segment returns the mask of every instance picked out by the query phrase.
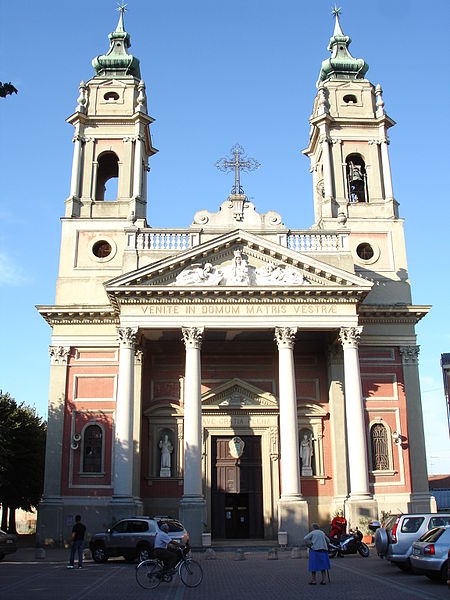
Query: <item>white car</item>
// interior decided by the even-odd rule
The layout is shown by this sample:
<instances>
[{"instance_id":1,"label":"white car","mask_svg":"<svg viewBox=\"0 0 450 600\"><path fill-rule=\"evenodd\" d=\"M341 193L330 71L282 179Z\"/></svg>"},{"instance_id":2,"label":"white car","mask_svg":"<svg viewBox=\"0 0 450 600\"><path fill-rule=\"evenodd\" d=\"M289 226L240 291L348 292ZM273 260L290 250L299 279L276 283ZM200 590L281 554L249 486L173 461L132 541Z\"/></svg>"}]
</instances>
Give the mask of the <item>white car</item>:
<instances>
[{"instance_id":1,"label":"white car","mask_svg":"<svg viewBox=\"0 0 450 600\"><path fill-rule=\"evenodd\" d=\"M444 527L437 527L427 532L417 541L413 543L412 552L410 559L412 568L415 572L425 575L431 579L446 582L448 577L448 556L450 552L450 526Z\"/></svg>"}]
</instances>

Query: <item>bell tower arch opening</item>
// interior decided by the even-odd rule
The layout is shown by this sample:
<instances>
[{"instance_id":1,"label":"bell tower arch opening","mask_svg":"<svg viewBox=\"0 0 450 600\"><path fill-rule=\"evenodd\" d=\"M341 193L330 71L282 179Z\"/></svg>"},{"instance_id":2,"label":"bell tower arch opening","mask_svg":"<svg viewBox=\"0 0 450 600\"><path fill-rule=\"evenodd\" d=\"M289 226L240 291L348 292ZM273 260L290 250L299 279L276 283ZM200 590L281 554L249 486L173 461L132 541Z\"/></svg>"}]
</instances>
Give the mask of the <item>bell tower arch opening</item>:
<instances>
[{"instance_id":1,"label":"bell tower arch opening","mask_svg":"<svg viewBox=\"0 0 450 600\"><path fill-rule=\"evenodd\" d=\"M118 197L119 173L119 160L116 154L111 151L106 151L101 154L98 159L98 169L95 196L95 201L115 201Z\"/></svg>"},{"instance_id":2,"label":"bell tower arch opening","mask_svg":"<svg viewBox=\"0 0 450 600\"><path fill-rule=\"evenodd\" d=\"M368 195L367 176L365 162L362 156L357 153L351 153L346 160L346 173L349 198L349 202L353 203L362 202L360 203L368 202Z\"/></svg>"}]
</instances>

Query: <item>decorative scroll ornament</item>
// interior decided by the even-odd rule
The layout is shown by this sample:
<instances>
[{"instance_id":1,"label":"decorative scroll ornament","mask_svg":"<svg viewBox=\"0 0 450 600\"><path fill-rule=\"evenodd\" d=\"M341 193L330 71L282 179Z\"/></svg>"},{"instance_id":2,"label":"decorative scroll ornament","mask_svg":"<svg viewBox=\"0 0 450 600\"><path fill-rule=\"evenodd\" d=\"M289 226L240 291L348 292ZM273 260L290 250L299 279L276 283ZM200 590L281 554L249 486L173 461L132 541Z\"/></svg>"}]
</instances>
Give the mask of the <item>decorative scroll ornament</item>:
<instances>
[{"instance_id":1,"label":"decorative scroll ornament","mask_svg":"<svg viewBox=\"0 0 450 600\"><path fill-rule=\"evenodd\" d=\"M182 327L183 340L185 344L186 348L191 348L200 349L202 341L204 329L203 327L195 328L197 327Z\"/></svg>"},{"instance_id":2,"label":"decorative scroll ornament","mask_svg":"<svg viewBox=\"0 0 450 600\"><path fill-rule=\"evenodd\" d=\"M131 348L135 345L137 340L138 328L122 327L118 327L117 330L119 341L122 346Z\"/></svg>"},{"instance_id":3,"label":"decorative scroll ornament","mask_svg":"<svg viewBox=\"0 0 450 600\"><path fill-rule=\"evenodd\" d=\"M403 364L418 364L418 360L420 348L420 346L416 345L412 345L408 346L400 346L399 351L401 355Z\"/></svg>"},{"instance_id":4,"label":"decorative scroll ornament","mask_svg":"<svg viewBox=\"0 0 450 600\"><path fill-rule=\"evenodd\" d=\"M229 442L229 447L230 453L233 458L237 459L241 457L243 453L245 445L245 442L238 436L234 436Z\"/></svg>"},{"instance_id":5,"label":"decorative scroll ornament","mask_svg":"<svg viewBox=\"0 0 450 600\"><path fill-rule=\"evenodd\" d=\"M360 338L363 328L361 325L356 327L345 327L341 328L339 332L339 336L341 343L344 348L346 346L351 347L357 347L359 343Z\"/></svg>"},{"instance_id":6,"label":"decorative scroll ornament","mask_svg":"<svg viewBox=\"0 0 450 600\"><path fill-rule=\"evenodd\" d=\"M295 336L297 331L297 327L292 328L288 327L275 327L275 335L274 340L276 341L278 348L288 348L293 349L295 341Z\"/></svg>"},{"instance_id":7,"label":"decorative scroll ornament","mask_svg":"<svg viewBox=\"0 0 450 600\"><path fill-rule=\"evenodd\" d=\"M70 355L70 350L71 350L70 346L49 346L49 353L51 365L67 365L68 359Z\"/></svg>"}]
</instances>

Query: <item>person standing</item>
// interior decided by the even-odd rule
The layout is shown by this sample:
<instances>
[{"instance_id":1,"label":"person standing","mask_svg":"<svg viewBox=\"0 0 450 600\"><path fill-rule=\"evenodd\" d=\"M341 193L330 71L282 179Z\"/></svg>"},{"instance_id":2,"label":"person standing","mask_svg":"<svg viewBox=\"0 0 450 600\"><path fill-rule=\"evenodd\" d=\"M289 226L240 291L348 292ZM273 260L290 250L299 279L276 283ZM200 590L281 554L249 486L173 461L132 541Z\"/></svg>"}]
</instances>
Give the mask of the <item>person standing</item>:
<instances>
[{"instance_id":1,"label":"person standing","mask_svg":"<svg viewBox=\"0 0 450 600\"><path fill-rule=\"evenodd\" d=\"M330 568L330 562L328 552L328 545L329 539L322 530L321 532L318 523L312 523L312 531L303 538L309 549L309 571L311 574L311 578L310 585L316 585L316 573L320 570L322 578L321 585L326 585L326 573Z\"/></svg>"},{"instance_id":2,"label":"person standing","mask_svg":"<svg viewBox=\"0 0 450 600\"><path fill-rule=\"evenodd\" d=\"M84 538L86 530L85 525L81 523L81 516L76 514L75 519L75 523L72 529L72 541L69 566L68 564L67 569L74 569L74 563L75 553L78 552L78 568L81 569L82 567L83 558Z\"/></svg>"},{"instance_id":3,"label":"person standing","mask_svg":"<svg viewBox=\"0 0 450 600\"><path fill-rule=\"evenodd\" d=\"M330 537L339 540L342 535L346 533L347 524L347 520L345 519L343 510L339 509L336 515L333 519L331 525Z\"/></svg>"}]
</instances>

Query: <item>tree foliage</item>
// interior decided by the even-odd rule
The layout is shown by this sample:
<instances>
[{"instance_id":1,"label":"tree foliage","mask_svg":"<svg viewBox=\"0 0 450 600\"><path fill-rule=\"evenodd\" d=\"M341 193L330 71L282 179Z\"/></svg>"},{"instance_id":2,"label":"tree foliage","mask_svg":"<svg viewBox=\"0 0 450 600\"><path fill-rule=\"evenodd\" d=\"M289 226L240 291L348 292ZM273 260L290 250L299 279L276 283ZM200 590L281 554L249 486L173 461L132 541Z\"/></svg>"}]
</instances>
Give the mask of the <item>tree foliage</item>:
<instances>
[{"instance_id":1,"label":"tree foliage","mask_svg":"<svg viewBox=\"0 0 450 600\"><path fill-rule=\"evenodd\" d=\"M35 409L27 406L23 403L19 403L7 393L0 392L0 501L3 507L10 507L10 530L12 521L14 530L14 511L18 508L28 510L37 506L43 491L46 433L46 422L36 414Z\"/></svg>"}]
</instances>

